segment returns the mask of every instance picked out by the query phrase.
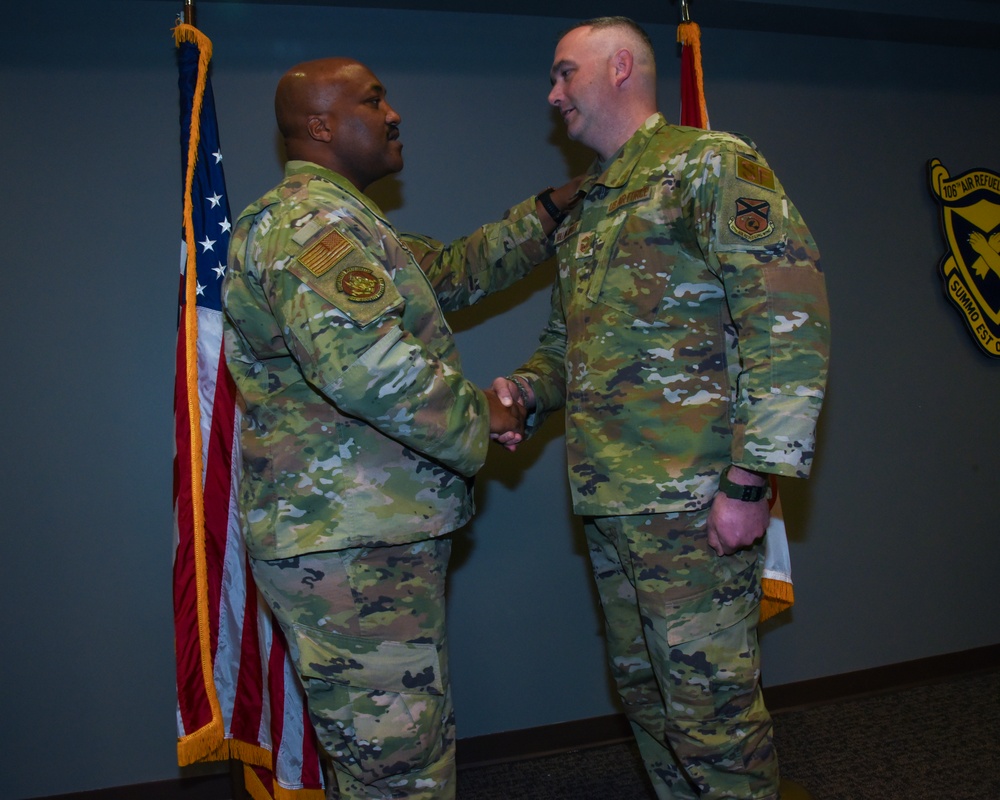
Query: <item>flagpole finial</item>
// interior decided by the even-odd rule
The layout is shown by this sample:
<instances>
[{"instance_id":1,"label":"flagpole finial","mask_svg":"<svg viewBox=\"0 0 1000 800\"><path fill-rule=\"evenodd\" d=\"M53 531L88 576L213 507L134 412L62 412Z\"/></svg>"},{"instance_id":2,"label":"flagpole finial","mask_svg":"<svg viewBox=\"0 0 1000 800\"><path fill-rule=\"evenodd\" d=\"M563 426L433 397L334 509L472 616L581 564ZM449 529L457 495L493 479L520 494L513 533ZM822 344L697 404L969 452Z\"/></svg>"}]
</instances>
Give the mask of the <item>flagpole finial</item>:
<instances>
[{"instance_id":1,"label":"flagpole finial","mask_svg":"<svg viewBox=\"0 0 1000 800\"><path fill-rule=\"evenodd\" d=\"M688 0L680 0L681 22L690 22L690 17Z\"/></svg>"},{"instance_id":2,"label":"flagpole finial","mask_svg":"<svg viewBox=\"0 0 1000 800\"><path fill-rule=\"evenodd\" d=\"M182 19L185 24L194 26L194 0L184 0L183 13Z\"/></svg>"}]
</instances>

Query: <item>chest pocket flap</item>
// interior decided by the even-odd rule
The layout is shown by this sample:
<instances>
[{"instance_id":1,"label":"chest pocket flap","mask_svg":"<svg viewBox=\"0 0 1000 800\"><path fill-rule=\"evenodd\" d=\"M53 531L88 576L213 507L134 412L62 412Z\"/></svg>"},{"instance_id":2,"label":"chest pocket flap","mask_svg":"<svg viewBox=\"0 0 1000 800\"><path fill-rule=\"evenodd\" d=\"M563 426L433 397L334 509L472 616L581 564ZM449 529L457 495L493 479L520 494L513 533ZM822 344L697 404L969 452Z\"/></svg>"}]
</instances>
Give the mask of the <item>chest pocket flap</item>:
<instances>
[{"instance_id":1,"label":"chest pocket flap","mask_svg":"<svg viewBox=\"0 0 1000 800\"><path fill-rule=\"evenodd\" d=\"M623 312L638 320L652 322L656 318L670 279L665 247L669 242L669 237L663 225L654 223L637 214L629 213L616 229L605 232L611 239L594 247L594 270L588 285L587 297L592 302L602 304Z\"/></svg>"}]
</instances>

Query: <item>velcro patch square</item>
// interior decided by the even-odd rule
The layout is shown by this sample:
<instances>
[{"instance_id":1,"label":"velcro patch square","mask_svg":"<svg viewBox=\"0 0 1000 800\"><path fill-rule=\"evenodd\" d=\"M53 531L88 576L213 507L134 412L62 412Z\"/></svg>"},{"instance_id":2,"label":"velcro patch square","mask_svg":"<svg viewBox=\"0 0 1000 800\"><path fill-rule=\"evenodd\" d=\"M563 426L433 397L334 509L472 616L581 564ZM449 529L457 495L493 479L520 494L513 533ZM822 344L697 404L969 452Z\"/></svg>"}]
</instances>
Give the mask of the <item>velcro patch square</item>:
<instances>
[{"instance_id":1,"label":"velcro patch square","mask_svg":"<svg viewBox=\"0 0 1000 800\"><path fill-rule=\"evenodd\" d=\"M737 155L737 177L741 180L759 187L774 191L776 188L775 180L773 171L767 167L741 155Z\"/></svg>"}]
</instances>

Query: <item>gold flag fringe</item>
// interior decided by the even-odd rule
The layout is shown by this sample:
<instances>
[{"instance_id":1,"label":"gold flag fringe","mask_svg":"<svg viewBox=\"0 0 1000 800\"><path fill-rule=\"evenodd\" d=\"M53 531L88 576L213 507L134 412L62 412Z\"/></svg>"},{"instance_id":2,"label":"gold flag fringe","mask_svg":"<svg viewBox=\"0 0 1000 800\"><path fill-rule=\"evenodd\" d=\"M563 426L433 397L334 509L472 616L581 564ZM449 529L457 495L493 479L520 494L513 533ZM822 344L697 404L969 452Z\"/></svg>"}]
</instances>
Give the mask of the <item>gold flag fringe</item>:
<instances>
[{"instance_id":1,"label":"gold flag fringe","mask_svg":"<svg viewBox=\"0 0 1000 800\"><path fill-rule=\"evenodd\" d=\"M199 639L203 678L213 718L208 725L178 740L178 763L183 766L202 760L221 760L229 757L224 735L222 715L215 689L210 650L207 573L205 558L205 536L201 415L198 393L196 244L194 239L192 190L200 138L200 123L212 47L209 39L191 25L180 23L174 27L175 46L189 42L199 48L198 71L192 105L183 200L183 218L186 254L185 273L185 323L187 400L190 427L191 489Z\"/></svg>"},{"instance_id":2,"label":"gold flag fringe","mask_svg":"<svg viewBox=\"0 0 1000 800\"><path fill-rule=\"evenodd\" d=\"M760 615L761 622L771 618L791 608L795 602L793 585L790 574L786 574L787 580L782 580L777 578L763 577L761 582L762 592ZM783 515L776 476L769 475L771 497L769 502L772 519L777 518L783 520Z\"/></svg>"},{"instance_id":3,"label":"gold flag fringe","mask_svg":"<svg viewBox=\"0 0 1000 800\"><path fill-rule=\"evenodd\" d=\"M247 792L253 800L325 800L326 794L324 789L290 789L280 786L275 780L273 796L261 782L258 776L250 766L244 766L244 786Z\"/></svg>"},{"instance_id":4,"label":"gold flag fringe","mask_svg":"<svg viewBox=\"0 0 1000 800\"><path fill-rule=\"evenodd\" d=\"M762 590L763 594L761 603L760 620L762 622L792 607L794 603L794 592L792 584L768 578L762 578Z\"/></svg>"}]
</instances>

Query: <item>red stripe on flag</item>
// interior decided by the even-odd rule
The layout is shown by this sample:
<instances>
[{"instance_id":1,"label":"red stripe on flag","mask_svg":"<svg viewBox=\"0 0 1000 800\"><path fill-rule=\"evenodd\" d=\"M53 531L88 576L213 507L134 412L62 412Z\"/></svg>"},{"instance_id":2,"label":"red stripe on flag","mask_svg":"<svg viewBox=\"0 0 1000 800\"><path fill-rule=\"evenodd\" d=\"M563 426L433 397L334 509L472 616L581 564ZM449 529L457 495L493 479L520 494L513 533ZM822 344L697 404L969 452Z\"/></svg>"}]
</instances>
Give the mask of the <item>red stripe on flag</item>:
<instances>
[{"instance_id":1,"label":"red stripe on flag","mask_svg":"<svg viewBox=\"0 0 1000 800\"><path fill-rule=\"evenodd\" d=\"M208 580L208 597L211 646L211 654L214 662L218 646L220 604L222 600L222 578L225 566L232 483L232 460L235 411L235 387L224 361L220 356L216 375L212 380L215 386L211 429L208 434L207 461L204 486L206 567Z\"/></svg>"},{"instance_id":2,"label":"red stripe on flag","mask_svg":"<svg viewBox=\"0 0 1000 800\"><path fill-rule=\"evenodd\" d=\"M244 565L247 587L240 650L240 666L233 713L232 732L235 737L248 741L258 740L260 734L264 698L261 653L258 629L258 596L254 586L248 562Z\"/></svg>"},{"instance_id":3,"label":"red stripe on flag","mask_svg":"<svg viewBox=\"0 0 1000 800\"><path fill-rule=\"evenodd\" d=\"M304 714L300 719L303 746L302 751L302 780L304 785L308 787L323 787L323 780L321 774L321 758L317 738L313 730L308 714Z\"/></svg>"},{"instance_id":4,"label":"red stripe on flag","mask_svg":"<svg viewBox=\"0 0 1000 800\"><path fill-rule=\"evenodd\" d=\"M192 733L212 722L212 711L205 689L199 637L194 532L194 512L191 491L191 462L188 456L191 446L189 409L186 383L179 377L186 375L186 343L184 317L185 309L182 309L177 343L175 395L174 400L176 451L174 458L174 485L173 489L177 540L173 573L178 705L182 736Z\"/></svg>"},{"instance_id":5,"label":"red stripe on flag","mask_svg":"<svg viewBox=\"0 0 1000 800\"><path fill-rule=\"evenodd\" d=\"M268 672L267 677L271 711L270 722L274 758L277 772L280 750L284 734L285 714L285 696L284 673L285 652L284 641L279 627L275 626L273 632L268 661Z\"/></svg>"}]
</instances>

